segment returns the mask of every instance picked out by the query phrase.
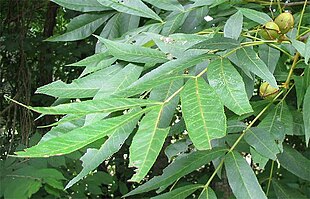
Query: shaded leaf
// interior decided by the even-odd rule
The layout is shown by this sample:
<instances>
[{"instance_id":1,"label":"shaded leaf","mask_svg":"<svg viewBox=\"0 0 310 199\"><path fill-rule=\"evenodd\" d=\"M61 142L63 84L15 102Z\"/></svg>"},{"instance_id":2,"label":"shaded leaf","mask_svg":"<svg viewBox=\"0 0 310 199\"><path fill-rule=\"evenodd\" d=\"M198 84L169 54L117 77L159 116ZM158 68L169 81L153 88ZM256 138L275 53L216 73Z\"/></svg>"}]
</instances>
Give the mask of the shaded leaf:
<instances>
[{"instance_id":1,"label":"shaded leaf","mask_svg":"<svg viewBox=\"0 0 310 199\"><path fill-rule=\"evenodd\" d=\"M282 184L278 181L275 179L273 179L272 184L278 199L305 199L308 198L297 190L289 187L289 186Z\"/></svg>"},{"instance_id":2,"label":"shaded leaf","mask_svg":"<svg viewBox=\"0 0 310 199\"><path fill-rule=\"evenodd\" d=\"M188 196L194 192L198 189L203 187L204 186L199 184L196 184L192 185L186 185L175 189L169 192L150 198L153 199L164 199L168 198L173 199L184 199Z\"/></svg>"},{"instance_id":3,"label":"shaded leaf","mask_svg":"<svg viewBox=\"0 0 310 199\"><path fill-rule=\"evenodd\" d=\"M217 199L217 197L214 191L209 187L206 189L205 187L203 190L199 196L199 198L197 199Z\"/></svg>"},{"instance_id":4,"label":"shaded leaf","mask_svg":"<svg viewBox=\"0 0 310 199\"><path fill-rule=\"evenodd\" d=\"M284 148L283 153L277 155L280 165L287 170L300 178L305 180L310 181L309 175L310 171L310 160L305 157L301 154L295 149L294 149L289 146L284 145Z\"/></svg>"},{"instance_id":5,"label":"shaded leaf","mask_svg":"<svg viewBox=\"0 0 310 199\"><path fill-rule=\"evenodd\" d=\"M276 49L264 44L265 45L259 45L259 55L262 61L266 64L269 69L271 73L274 73L275 69L280 57L280 51Z\"/></svg>"},{"instance_id":6,"label":"shaded leaf","mask_svg":"<svg viewBox=\"0 0 310 199\"><path fill-rule=\"evenodd\" d=\"M228 59L218 59L211 62L208 66L208 80L210 84L215 90L219 96L224 105L237 114L240 115L251 112L253 111L250 104L245 90L245 86L241 76Z\"/></svg>"},{"instance_id":7,"label":"shaded leaf","mask_svg":"<svg viewBox=\"0 0 310 199\"><path fill-rule=\"evenodd\" d=\"M86 0L88 1L82 0L50 0L62 6L63 7L73 10L84 12L99 11L111 10L110 9L110 8L104 6L97 2L99 1L95 0Z\"/></svg>"},{"instance_id":8,"label":"shaded leaf","mask_svg":"<svg viewBox=\"0 0 310 199\"><path fill-rule=\"evenodd\" d=\"M162 175L153 177L152 179L141 185L137 188L125 195L125 197L149 191L161 187L160 191L164 190L168 186L181 177L186 175L195 170L208 163L212 160L217 158L222 157L227 150L225 149L213 149L206 151L196 151L189 154L179 156L169 165L164 169Z\"/></svg>"},{"instance_id":9,"label":"shaded leaf","mask_svg":"<svg viewBox=\"0 0 310 199\"><path fill-rule=\"evenodd\" d=\"M224 113L224 108L222 104L215 91L206 83L204 79L200 78L196 78L188 81L185 86L181 93L181 99L182 111L183 115L186 125L189 136L196 148L200 150L205 150L211 148L211 140L216 138L220 138L226 135L226 117Z\"/></svg>"},{"instance_id":10,"label":"shaded leaf","mask_svg":"<svg viewBox=\"0 0 310 199\"><path fill-rule=\"evenodd\" d=\"M104 43L107 48L108 48L108 52L115 57L121 60L133 62L144 63L162 63L168 61L166 54L160 51L153 49L134 45L121 43L102 38L103 37L96 36L99 40L100 42Z\"/></svg>"},{"instance_id":11,"label":"shaded leaf","mask_svg":"<svg viewBox=\"0 0 310 199\"><path fill-rule=\"evenodd\" d=\"M47 39L47 41L74 41L83 39L89 36L106 21L114 14L111 11L110 13L98 14L86 14L80 15L71 20L69 24L68 25L67 30L64 34L60 35L53 36Z\"/></svg>"},{"instance_id":12,"label":"shaded leaf","mask_svg":"<svg viewBox=\"0 0 310 199\"><path fill-rule=\"evenodd\" d=\"M228 179L229 184L233 192L237 199L242 199L246 198L251 199L251 198L256 199L260 198L261 199L267 199L267 198L260 185L259 184L257 179L249 164L246 161L241 155L234 151L227 154L225 160L225 166L226 172Z\"/></svg>"},{"instance_id":13,"label":"shaded leaf","mask_svg":"<svg viewBox=\"0 0 310 199\"><path fill-rule=\"evenodd\" d=\"M305 132L305 138L306 146L308 147L310 136L310 85L307 90L304 98L303 107L303 116Z\"/></svg>"},{"instance_id":14,"label":"shaded leaf","mask_svg":"<svg viewBox=\"0 0 310 199\"><path fill-rule=\"evenodd\" d=\"M245 141L251 145L256 151L262 155L271 159L276 160L276 154L280 152L277 146L273 136L269 132L259 128L250 128L246 133L244 137Z\"/></svg>"}]
</instances>

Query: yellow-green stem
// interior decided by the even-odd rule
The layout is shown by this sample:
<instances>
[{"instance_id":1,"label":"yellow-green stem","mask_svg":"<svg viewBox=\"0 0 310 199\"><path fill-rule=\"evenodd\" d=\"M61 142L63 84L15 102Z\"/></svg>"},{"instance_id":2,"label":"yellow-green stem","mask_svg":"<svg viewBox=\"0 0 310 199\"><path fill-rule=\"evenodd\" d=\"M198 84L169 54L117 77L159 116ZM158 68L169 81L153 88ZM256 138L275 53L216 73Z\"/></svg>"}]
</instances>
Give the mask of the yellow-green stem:
<instances>
[{"instance_id":1,"label":"yellow-green stem","mask_svg":"<svg viewBox=\"0 0 310 199\"><path fill-rule=\"evenodd\" d=\"M290 80L293 74L294 69L296 68L297 62L299 58L300 55L299 52L297 52L294 57L294 59L288 75L286 81L283 85L283 87L287 89L289 86Z\"/></svg>"},{"instance_id":2,"label":"yellow-green stem","mask_svg":"<svg viewBox=\"0 0 310 199\"><path fill-rule=\"evenodd\" d=\"M270 172L270 174L268 180L267 188L266 192L266 196L268 196L270 188L271 182L271 181L273 174L274 162L276 161L272 161Z\"/></svg>"}]
</instances>

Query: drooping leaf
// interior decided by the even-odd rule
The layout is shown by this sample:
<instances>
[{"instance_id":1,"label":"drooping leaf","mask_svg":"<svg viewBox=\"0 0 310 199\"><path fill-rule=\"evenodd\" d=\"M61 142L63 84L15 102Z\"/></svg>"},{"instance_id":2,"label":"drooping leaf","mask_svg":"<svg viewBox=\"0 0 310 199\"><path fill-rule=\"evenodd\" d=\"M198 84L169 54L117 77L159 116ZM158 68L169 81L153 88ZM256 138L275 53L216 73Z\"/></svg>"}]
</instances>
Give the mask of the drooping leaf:
<instances>
[{"instance_id":1,"label":"drooping leaf","mask_svg":"<svg viewBox=\"0 0 310 199\"><path fill-rule=\"evenodd\" d=\"M274 179L273 178L272 183L273 187L275 191L276 195L278 199L306 199L307 197L301 193L299 191L288 186L279 182L278 180Z\"/></svg>"},{"instance_id":2,"label":"drooping leaf","mask_svg":"<svg viewBox=\"0 0 310 199\"><path fill-rule=\"evenodd\" d=\"M203 190L199 196L199 198L197 199L217 199L217 197L214 191L209 187L206 189L205 187Z\"/></svg>"},{"instance_id":3,"label":"drooping leaf","mask_svg":"<svg viewBox=\"0 0 310 199\"><path fill-rule=\"evenodd\" d=\"M67 84L59 80L46 85L41 87L37 89L36 93L39 93L48 95L61 98L87 98L95 96L96 94L103 85L115 74L120 70L123 68L119 65L115 65L113 66L112 66L96 72L87 76L74 80L71 84Z\"/></svg>"},{"instance_id":4,"label":"drooping leaf","mask_svg":"<svg viewBox=\"0 0 310 199\"><path fill-rule=\"evenodd\" d=\"M187 197L198 189L203 187L204 186L199 184L196 184L192 185L186 185L175 189L169 192L150 198L153 199L164 199L168 198L173 199L183 199L187 198Z\"/></svg>"},{"instance_id":5,"label":"drooping leaf","mask_svg":"<svg viewBox=\"0 0 310 199\"><path fill-rule=\"evenodd\" d=\"M243 15L241 11L237 11L234 15L231 15L225 24L224 29L224 37L235 39L237 40L239 37L242 31L243 19Z\"/></svg>"},{"instance_id":6,"label":"drooping leaf","mask_svg":"<svg viewBox=\"0 0 310 199\"><path fill-rule=\"evenodd\" d=\"M67 154L77 150L97 140L110 135L113 131L130 122L134 119L142 117L140 116L151 109L150 107L136 113L132 113L95 122L90 125L75 129L67 133L54 138L48 140L33 147L29 148L24 151L20 151L16 153L18 157L46 157Z\"/></svg>"},{"instance_id":7,"label":"drooping leaf","mask_svg":"<svg viewBox=\"0 0 310 199\"><path fill-rule=\"evenodd\" d=\"M269 69L271 73L274 73L275 69L280 57L280 51L267 45L259 45L259 55L262 60L266 64Z\"/></svg>"},{"instance_id":8,"label":"drooping leaf","mask_svg":"<svg viewBox=\"0 0 310 199\"><path fill-rule=\"evenodd\" d=\"M305 138L306 146L308 146L310 137L310 86L309 86L304 97L303 108L303 116L305 132Z\"/></svg>"},{"instance_id":9,"label":"drooping leaf","mask_svg":"<svg viewBox=\"0 0 310 199\"><path fill-rule=\"evenodd\" d=\"M88 1L82 0L50 0L62 6L63 7L73 10L84 12L99 11L104 11L112 9L102 5L96 0L86 0Z\"/></svg>"},{"instance_id":10,"label":"drooping leaf","mask_svg":"<svg viewBox=\"0 0 310 199\"><path fill-rule=\"evenodd\" d=\"M79 102L74 103L62 104L57 106L47 107L30 107L30 109L40 113L52 115L73 114L79 114L100 113L115 112L113 111L123 110L127 109L142 106L146 106L159 105L162 103L156 101L139 99L131 98L128 99L124 98L105 98L107 99L95 100L90 100Z\"/></svg>"},{"instance_id":11,"label":"drooping leaf","mask_svg":"<svg viewBox=\"0 0 310 199\"><path fill-rule=\"evenodd\" d=\"M277 156L281 166L287 170L300 178L305 180L310 181L309 175L310 171L310 160L305 157L301 154L295 149L294 149L289 146L284 145L284 148L283 153L278 154Z\"/></svg>"},{"instance_id":12,"label":"drooping leaf","mask_svg":"<svg viewBox=\"0 0 310 199\"><path fill-rule=\"evenodd\" d=\"M242 199L246 198L251 199L259 199L257 198L263 199L267 199L267 198L260 185L259 184L257 179L249 164L247 163L245 159L241 157L241 155L234 151L227 154L225 160L225 166L226 172L228 179L229 184L233 192L237 199Z\"/></svg>"},{"instance_id":13,"label":"drooping leaf","mask_svg":"<svg viewBox=\"0 0 310 199\"><path fill-rule=\"evenodd\" d=\"M157 50L139 46L128 44L121 43L105 39L101 37L97 36L100 42L104 43L107 48L108 48L108 52L115 57L121 60L140 63L162 63L168 61L167 56L162 52Z\"/></svg>"},{"instance_id":14,"label":"drooping leaf","mask_svg":"<svg viewBox=\"0 0 310 199\"><path fill-rule=\"evenodd\" d=\"M207 40L197 44L192 47L193 48L203 49L216 50L223 50L236 48L240 46L240 42L234 39L222 37L218 37L214 38L208 39Z\"/></svg>"},{"instance_id":15,"label":"drooping leaf","mask_svg":"<svg viewBox=\"0 0 310 199\"><path fill-rule=\"evenodd\" d=\"M123 12L128 14L135 15L147 18L156 19L154 20L162 21L160 17L152 10L148 7L140 0L127 0L123 1L113 0L97 0L98 2L104 6L113 8L114 9L120 12Z\"/></svg>"},{"instance_id":16,"label":"drooping leaf","mask_svg":"<svg viewBox=\"0 0 310 199\"><path fill-rule=\"evenodd\" d=\"M212 160L216 158L222 157L227 150L225 149L214 149L206 151L196 151L189 154L179 156L169 165L164 169L162 175L153 177L153 178L132 191L125 195L125 197L149 191L161 187L159 191L163 190L175 181L181 177L188 174L193 171L208 163Z\"/></svg>"},{"instance_id":17,"label":"drooping leaf","mask_svg":"<svg viewBox=\"0 0 310 199\"><path fill-rule=\"evenodd\" d=\"M142 120L140 124L139 123L139 128L132 141L130 148L130 159L129 166L137 168L134 175L130 180L138 182L142 180L147 174L153 165L164 143L165 139L169 132L169 128L159 128L159 124L161 116L164 106L159 106L148 113L146 115Z\"/></svg>"},{"instance_id":18,"label":"drooping leaf","mask_svg":"<svg viewBox=\"0 0 310 199\"><path fill-rule=\"evenodd\" d=\"M135 127L137 123L139 118L137 118L115 130L114 131L99 149L87 149L87 151L81 158L83 168L81 172L76 176L66 185L65 189L69 188L80 180L84 177L90 172L99 166L103 161L111 156L120 149L125 141L131 133Z\"/></svg>"},{"instance_id":19,"label":"drooping leaf","mask_svg":"<svg viewBox=\"0 0 310 199\"><path fill-rule=\"evenodd\" d=\"M305 43L302 42L298 40L294 39L291 40L293 46L300 54L300 55L304 57L306 53L306 47Z\"/></svg>"},{"instance_id":20,"label":"drooping leaf","mask_svg":"<svg viewBox=\"0 0 310 199\"><path fill-rule=\"evenodd\" d=\"M68 25L67 30L64 34L48 38L47 41L74 41L83 39L89 36L106 21L113 15L113 12L107 12L109 13L99 14L86 14L80 15L73 19L72 20Z\"/></svg>"},{"instance_id":21,"label":"drooping leaf","mask_svg":"<svg viewBox=\"0 0 310 199\"><path fill-rule=\"evenodd\" d=\"M226 117L224 113L224 108L222 103L215 92L212 87L207 84L203 78L196 78L188 81L185 86L181 93L181 101L183 117L184 117L188 133L193 143L197 149L202 150L211 149L211 140L216 138L220 138L226 135Z\"/></svg>"},{"instance_id":22,"label":"drooping leaf","mask_svg":"<svg viewBox=\"0 0 310 199\"><path fill-rule=\"evenodd\" d=\"M270 21L272 21L272 19L265 13L257 11L252 9L244 8L238 8L238 10L240 10L244 16L251 20L263 25L264 24Z\"/></svg>"},{"instance_id":23,"label":"drooping leaf","mask_svg":"<svg viewBox=\"0 0 310 199\"><path fill-rule=\"evenodd\" d=\"M228 59L218 59L208 64L208 78L210 85L214 88L224 105L237 114L240 115L251 112L253 111L249 102L245 89L244 83L241 76Z\"/></svg>"},{"instance_id":24,"label":"drooping leaf","mask_svg":"<svg viewBox=\"0 0 310 199\"><path fill-rule=\"evenodd\" d=\"M244 137L245 141L251 145L256 151L262 155L271 159L276 160L276 154L278 154L280 152L277 146L273 136L269 132L259 128L250 128L246 133Z\"/></svg>"},{"instance_id":25,"label":"drooping leaf","mask_svg":"<svg viewBox=\"0 0 310 199\"><path fill-rule=\"evenodd\" d=\"M272 73L269 70L265 63L259 58L254 50L248 47L246 47L237 50L237 55L238 59L242 62L247 69L255 74L261 78L269 83L272 87L277 88L278 88L276 80Z\"/></svg>"},{"instance_id":26,"label":"drooping leaf","mask_svg":"<svg viewBox=\"0 0 310 199\"><path fill-rule=\"evenodd\" d=\"M176 0L142 0L149 3L155 6L164 10L168 10L173 11L177 10L184 11L184 9L182 5Z\"/></svg>"}]
</instances>

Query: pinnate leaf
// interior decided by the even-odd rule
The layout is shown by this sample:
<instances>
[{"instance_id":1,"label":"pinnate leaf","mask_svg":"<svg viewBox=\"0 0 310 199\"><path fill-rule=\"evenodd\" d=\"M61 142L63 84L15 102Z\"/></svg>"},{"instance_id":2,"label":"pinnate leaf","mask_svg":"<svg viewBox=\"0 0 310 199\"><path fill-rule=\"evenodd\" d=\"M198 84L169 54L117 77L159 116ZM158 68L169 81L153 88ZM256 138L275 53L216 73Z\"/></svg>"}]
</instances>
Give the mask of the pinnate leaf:
<instances>
[{"instance_id":1,"label":"pinnate leaf","mask_svg":"<svg viewBox=\"0 0 310 199\"><path fill-rule=\"evenodd\" d=\"M159 128L159 124L161 116L164 106L162 105L155 108L151 111L144 117L139 125L139 128L132 141L130 148L130 161L129 166L137 168L134 175L130 180L133 181L139 182L145 177L157 158L162 147L166 137L169 131L169 128Z\"/></svg>"},{"instance_id":2,"label":"pinnate leaf","mask_svg":"<svg viewBox=\"0 0 310 199\"><path fill-rule=\"evenodd\" d=\"M75 129L67 133L51 139L32 147L27 149L24 151L16 152L18 157L46 157L67 154L77 150L93 142L106 136L108 136L123 125L127 124L133 120L133 119L140 118L142 114L150 110L152 108L147 108L135 113L131 113L120 116L98 121L87 126Z\"/></svg>"},{"instance_id":3,"label":"pinnate leaf","mask_svg":"<svg viewBox=\"0 0 310 199\"><path fill-rule=\"evenodd\" d=\"M224 113L224 106L211 86L206 83L204 79L199 77L188 81L185 86L181 93L181 99L182 111L183 115L186 125L189 136L193 143L197 149L202 150L211 149L211 140L213 139L222 137L226 135L226 117Z\"/></svg>"},{"instance_id":4,"label":"pinnate leaf","mask_svg":"<svg viewBox=\"0 0 310 199\"><path fill-rule=\"evenodd\" d=\"M225 158L225 166L226 172L228 179L229 184L233 192L237 199L245 199L243 198L252 199L267 199L267 198L260 185L259 184L257 179L252 169L248 163L246 161L239 153L233 151L229 153L228 153Z\"/></svg>"},{"instance_id":5,"label":"pinnate leaf","mask_svg":"<svg viewBox=\"0 0 310 199\"><path fill-rule=\"evenodd\" d=\"M228 59L218 59L212 62L208 66L208 79L210 84L215 90L221 99L225 106L227 106L231 110L237 114L240 115L251 112L253 111L249 102L246 92L244 83L241 76Z\"/></svg>"}]
</instances>

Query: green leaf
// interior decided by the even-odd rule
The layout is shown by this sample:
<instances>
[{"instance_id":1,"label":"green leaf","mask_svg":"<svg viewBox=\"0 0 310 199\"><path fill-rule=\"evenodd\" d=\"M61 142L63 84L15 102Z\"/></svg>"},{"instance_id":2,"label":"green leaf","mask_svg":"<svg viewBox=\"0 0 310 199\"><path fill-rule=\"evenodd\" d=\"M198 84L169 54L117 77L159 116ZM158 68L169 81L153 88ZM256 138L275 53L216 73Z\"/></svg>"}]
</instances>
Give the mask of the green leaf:
<instances>
[{"instance_id":1,"label":"green leaf","mask_svg":"<svg viewBox=\"0 0 310 199\"><path fill-rule=\"evenodd\" d=\"M136 113L132 113L128 114L99 121L83 127L75 129L67 133L54 138L48 140L33 147L29 148L24 151L16 152L18 157L47 157L51 156L67 154L77 150L97 140L107 136L111 135L115 130L120 128L120 126L125 125L132 121L133 119L140 118L142 114L150 110L150 107Z\"/></svg>"},{"instance_id":2,"label":"green leaf","mask_svg":"<svg viewBox=\"0 0 310 199\"><path fill-rule=\"evenodd\" d=\"M169 128L158 128L161 116L164 106L159 106L148 113L146 115L139 124L139 128L132 141L130 148L130 159L129 166L137 168L134 175L130 180L131 181L139 182L145 177L153 165L159 154L164 143L165 139L169 132Z\"/></svg>"},{"instance_id":3,"label":"green leaf","mask_svg":"<svg viewBox=\"0 0 310 199\"><path fill-rule=\"evenodd\" d=\"M237 199L246 199L244 198L251 199L267 199L267 198L260 185L259 184L257 179L249 164L246 161L239 153L233 151L227 154L225 160L225 166L226 172L228 179L229 184L233 192Z\"/></svg>"},{"instance_id":4,"label":"green leaf","mask_svg":"<svg viewBox=\"0 0 310 199\"><path fill-rule=\"evenodd\" d=\"M309 85L305 95L303 105L303 116L305 131L305 138L306 146L308 147L310 136L310 87Z\"/></svg>"},{"instance_id":5,"label":"green leaf","mask_svg":"<svg viewBox=\"0 0 310 199\"><path fill-rule=\"evenodd\" d=\"M190 56L181 58L167 62L147 73L123 91L121 91L117 94L124 96L122 95L130 96L139 93L140 91L144 91L146 89L152 88L158 85L168 83L167 79L170 80L179 79L180 76L175 78L173 75L178 75L174 73L176 73L180 71L182 71L188 68L206 60L209 58L206 54L197 54L199 55Z\"/></svg>"},{"instance_id":6,"label":"green leaf","mask_svg":"<svg viewBox=\"0 0 310 199\"><path fill-rule=\"evenodd\" d=\"M81 117L83 115L81 114L98 113L104 113L127 109L142 106L146 106L159 105L162 103L149 100L138 99L132 98L128 99L124 98L104 98L106 99L94 100L90 100L79 102L74 103L62 104L57 106L47 107L30 107L30 109L40 113L52 115L71 114L80 114Z\"/></svg>"},{"instance_id":7,"label":"green leaf","mask_svg":"<svg viewBox=\"0 0 310 199\"><path fill-rule=\"evenodd\" d=\"M168 199L166 198L173 199L183 199L187 198L187 197L198 189L203 187L204 186L199 184L196 184L192 185L186 185L175 189L169 192L150 198L153 199Z\"/></svg>"},{"instance_id":8,"label":"green leaf","mask_svg":"<svg viewBox=\"0 0 310 199\"><path fill-rule=\"evenodd\" d=\"M54 41L52 42L59 41L74 41L83 39L91 35L97 29L114 14L111 12L107 13L101 14L86 14L80 15L71 20L69 24L68 25L67 30L64 34L60 35L53 36L47 39L46 41Z\"/></svg>"},{"instance_id":9,"label":"green leaf","mask_svg":"<svg viewBox=\"0 0 310 199\"><path fill-rule=\"evenodd\" d=\"M88 1L82 0L50 0L58 4L63 7L73 10L84 12L99 11L103 11L110 10L110 8L104 6L100 4L99 4L97 0L86 0Z\"/></svg>"},{"instance_id":10,"label":"green leaf","mask_svg":"<svg viewBox=\"0 0 310 199\"><path fill-rule=\"evenodd\" d=\"M211 142L212 139L220 138L226 135L226 118L223 105L216 93L205 81L203 78L196 78L188 81L185 86L181 93L181 99L182 111L183 115L186 125L189 136L195 146L199 150L212 149Z\"/></svg>"},{"instance_id":11,"label":"green leaf","mask_svg":"<svg viewBox=\"0 0 310 199\"><path fill-rule=\"evenodd\" d=\"M306 52L305 49L306 51L306 47L305 43L302 42L298 40L294 39L291 40L291 41L294 48L299 52L301 56L305 57Z\"/></svg>"},{"instance_id":12,"label":"green leaf","mask_svg":"<svg viewBox=\"0 0 310 199\"><path fill-rule=\"evenodd\" d=\"M103 85L93 98L94 100L107 98L109 97L118 91L124 89L138 79L143 69L143 68L130 63L130 64L127 65L121 70L107 81L105 85ZM87 115L86 119L85 124L89 124L95 121L97 121L107 116L110 113L97 113L93 114Z\"/></svg>"},{"instance_id":13,"label":"green leaf","mask_svg":"<svg viewBox=\"0 0 310 199\"><path fill-rule=\"evenodd\" d=\"M121 43L105 39L101 37L97 36L96 36L99 40L100 42L104 43L107 48L108 48L108 52L115 57L121 60L132 62L143 63L162 63L168 61L166 54L158 50L153 49L134 45Z\"/></svg>"},{"instance_id":14,"label":"green leaf","mask_svg":"<svg viewBox=\"0 0 310 199\"><path fill-rule=\"evenodd\" d=\"M262 61L266 64L269 69L270 72L273 73L274 73L275 69L280 57L280 51L265 44L263 45L259 45L259 55Z\"/></svg>"},{"instance_id":15,"label":"green leaf","mask_svg":"<svg viewBox=\"0 0 310 199\"><path fill-rule=\"evenodd\" d=\"M201 42L201 41L205 40L206 36L199 35L193 34L188 34L178 33L170 35L167 37L163 37L162 35L151 33L144 33L148 35L149 35L156 44L161 51L167 54L169 53L173 56L177 58L181 58L184 57L184 54L186 50L196 44Z\"/></svg>"},{"instance_id":16,"label":"green leaf","mask_svg":"<svg viewBox=\"0 0 310 199\"><path fill-rule=\"evenodd\" d=\"M140 0L121 1L115 0L97 0L98 2L104 6L110 7L120 12L123 12L129 14L143 17L148 18L154 19L162 22L161 18L153 11L148 7Z\"/></svg>"},{"instance_id":17,"label":"green leaf","mask_svg":"<svg viewBox=\"0 0 310 199\"><path fill-rule=\"evenodd\" d=\"M279 182L278 180L274 179L273 178L272 183L273 187L275 191L276 195L278 199L306 199L307 197L299 192L299 191L288 186Z\"/></svg>"},{"instance_id":18,"label":"green leaf","mask_svg":"<svg viewBox=\"0 0 310 199\"><path fill-rule=\"evenodd\" d=\"M243 15L241 11L237 11L234 15L231 15L225 24L224 29L224 37L235 39L237 40L239 37L242 31L243 19Z\"/></svg>"},{"instance_id":19,"label":"green leaf","mask_svg":"<svg viewBox=\"0 0 310 199\"><path fill-rule=\"evenodd\" d=\"M218 59L211 62L208 66L208 79L209 83L215 90L219 96L224 105L237 114L240 115L251 112L253 111L249 102L245 88L245 86L241 76L228 59Z\"/></svg>"},{"instance_id":20,"label":"green leaf","mask_svg":"<svg viewBox=\"0 0 310 199\"><path fill-rule=\"evenodd\" d=\"M307 65L310 58L310 41L308 38L305 46L305 52L304 59L305 57L305 62Z\"/></svg>"},{"instance_id":21,"label":"green leaf","mask_svg":"<svg viewBox=\"0 0 310 199\"><path fill-rule=\"evenodd\" d=\"M176 0L142 0L153 5L161 9L166 10L173 11L177 10L184 11L184 9L182 5Z\"/></svg>"},{"instance_id":22,"label":"green leaf","mask_svg":"<svg viewBox=\"0 0 310 199\"><path fill-rule=\"evenodd\" d=\"M270 159L263 156L259 153L253 148L251 146L250 151L251 157L253 161L259 168L260 169L265 169L265 167L266 165L269 160Z\"/></svg>"},{"instance_id":23,"label":"green leaf","mask_svg":"<svg viewBox=\"0 0 310 199\"><path fill-rule=\"evenodd\" d=\"M39 93L48 95L61 98L87 98L95 96L99 89L106 84L113 75L114 75L123 68L119 65L115 65L110 67L97 71L94 73L84 77L74 80L71 84L67 84L59 80L46 85L41 87L37 89L36 93Z\"/></svg>"},{"instance_id":24,"label":"green leaf","mask_svg":"<svg viewBox=\"0 0 310 199\"><path fill-rule=\"evenodd\" d=\"M284 145L284 149L283 153L277 155L280 165L287 170L300 178L305 180L310 181L309 176L308 178L310 171L310 160L305 157L301 154L295 149L294 149L289 146Z\"/></svg>"},{"instance_id":25,"label":"green leaf","mask_svg":"<svg viewBox=\"0 0 310 199\"><path fill-rule=\"evenodd\" d=\"M173 33L178 29L181 27L184 22L187 16L188 16L188 12L178 11L174 11L166 17L165 21L166 21L163 27L161 34L164 35L169 35Z\"/></svg>"},{"instance_id":26,"label":"green leaf","mask_svg":"<svg viewBox=\"0 0 310 199\"><path fill-rule=\"evenodd\" d=\"M273 134L276 139L280 141L284 139L285 134L292 135L293 135L293 117L289 109L289 108L285 102L280 102L276 107L272 109L270 113L264 118L258 126L258 127L263 128L272 134Z\"/></svg>"},{"instance_id":27,"label":"green leaf","mask_svg":"<svg viewBox=\"0 0 310 199\"><path fill-rule=\"evenodd\" d=\"M265 63L259 58L254 50L249 47L245 47L237 50L237 56L241 63L245 64L244 65L247 69L263 79L264 80L268 82L272 87L277 88L278 88L276 80L272 73L269 70Z\"/></svg>"},{"instance_id":28,"label":"green leaf","mask_svg":"<svg viewBox=\"0 0 310 199\"><path fill-rule=\"evenodd\" d=\"M108 57L110 57L110 56L106 51L104 52L95 54L88 57L86 57L86 58L74 63L67 65L70 66L87 66L91 64L97 64L104 59Z\"/></svg>"},{"instance_id":29,"label":"green leaf","mask_svg":"<svg viewBox=\"0 0 310 199\"><path fill-rule=\"evenodd\" d=\"M217 197L214 191L209 187L206 189L205 187L203 190L199 196L199 198L197 199L217 199Z\"/></svg>"},{"instance_id":30,"label":"green leaf","mask_svg":"<svg viewBox=\"0 0 310 199\"><path fill-rule=\"evenodd\" d=\"M204 49L215 50L223 50L236 48L240 47L240 42L234 39L222 37L216 37L214 38L208 39L204 41L193 46L192 48Z\"/></svg>"},{"instance_id":31,"label":"green leaf","mask_svg":"<svg viewBox=\"0 0 310 199\"><path fill-rule=\"evenodd\" d=\"M270 21L272 21L272 19L265 13L257 11L252 9L244 8L236 8L241 11L244 16L251 20L263 25L264 24Z\"/></svg>"},{"instance_id":32,"label":"green leaf","mask_svg":"<svg viewBox=\"0 0 310 199\"><path fill-rule=\"evenodd\" d=\"M76 176L66 185L65 189L69 188L80 180L90 172L95 169L105 160L111 156L119 150L122 146L135 127L137 123L139 118L135 118L135 119L119 128L115 130L114 131L105 142L99 149L87 149L87 151L81 158L83 168L81 172Z\"/></svg>"},{"instance_id":33,"label":"green leaf","mask_svg":"<svg viewBox=\"0 0 310 199\"><path fill-rule=\"evenodd\" d=\"M280 152L277 146L273 136L269 132L259 128L250 128L246 133L244 137L245 141L251 145L256 151L262 155L271 159L276 160L276 154L278 154Z\"/></svg>"},{"instance_id":34,"label":"green leaf","mask_svg":"<svg viewBox=\"0 0 310 199\"><path fill-rule=\"evenodd\" d=\"M162 175L153 177L152 179L141 185L137 188L125 195L125 197L149 191L161 187L161 191L163 190L175 181L183 176L188 174L206 164L207 164L214 159L219 158L223 156L227 150L225 149L215 149L205 151L196 151L189 154L179 156L169 165L164 169Z\"/></svg>"},{"instance_id":35,"label":"green leaf","mask_svg":"<svg viewBox=\"0 0 310 199\"><path fill-rule=\"evenodd\" d=\"M124 13L117 13L106 23L101 33L100 32L100 36L104 38L113 40L113 39L121 37L126 33L131 33L128 31L136 31L139 25L140 21L140 17L138 16L128 14ZM103 44L99 43L99 47L100 46ZM97 47L95 48L98 48L98 44L97 42ZM101 50L100 48L99 51Z\"/></svg>"}]
</instances>

